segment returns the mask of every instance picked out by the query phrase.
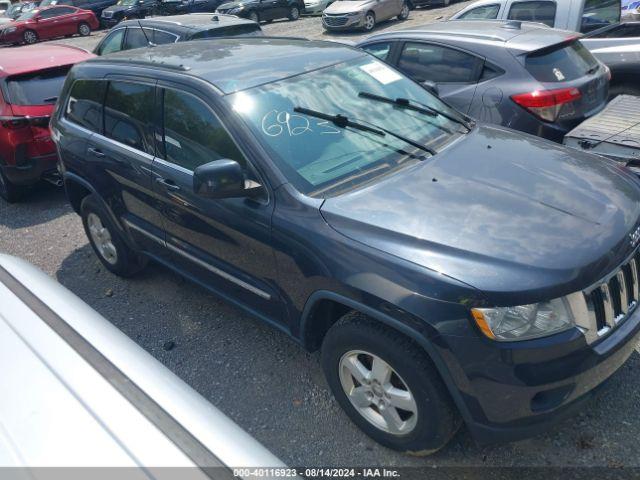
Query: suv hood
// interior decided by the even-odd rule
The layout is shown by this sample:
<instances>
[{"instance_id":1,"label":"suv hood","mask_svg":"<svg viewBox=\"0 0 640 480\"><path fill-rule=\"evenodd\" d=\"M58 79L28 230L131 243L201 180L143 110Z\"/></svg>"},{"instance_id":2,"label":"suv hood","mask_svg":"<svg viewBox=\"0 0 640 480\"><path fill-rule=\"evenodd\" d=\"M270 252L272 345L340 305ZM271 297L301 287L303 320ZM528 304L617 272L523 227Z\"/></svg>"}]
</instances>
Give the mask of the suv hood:
<instances>
[{"instance_id":1,"label":"suv hood","mask_svg":"<svg viewBox=\"0 0 640 480\"><path fill-rule=\"evenodd\" d=\"M334 14L341 14L353 12L356 12L362 9L367 5L374 3L370 0L359 1L345 0L341 0L333 3L326 8L323 13Z\"/></svg>"},{"instance_id":2,"label":"suv hood","mask_svg":"<svg viewBox=\"0 0 640 480\"><path fill-rule=\"evenodd\" d=\"M630 235L636 228L640 212L640 180L610 160L505 129L482 126L450 145L432 159L407 168L375 184L325 201L320 209L325 219L337 231L354 240L466 283L486 293L497 305L512 302L527 303L555 297L583 289L599 280L633 252Z\"/></svg>"}]
</instances>

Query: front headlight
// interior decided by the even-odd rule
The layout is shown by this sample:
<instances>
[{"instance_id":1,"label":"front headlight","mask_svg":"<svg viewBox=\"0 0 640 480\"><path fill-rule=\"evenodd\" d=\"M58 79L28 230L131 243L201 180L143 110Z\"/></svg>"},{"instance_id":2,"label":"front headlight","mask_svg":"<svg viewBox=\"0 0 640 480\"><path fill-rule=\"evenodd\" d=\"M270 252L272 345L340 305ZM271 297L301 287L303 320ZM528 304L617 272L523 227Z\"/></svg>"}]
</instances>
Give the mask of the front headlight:
<instances>
[{"instance_id":1,"label":"front headlight","mask_svg":"<svg viewBox=\"0 0 640 480\"><path fill-rule=\"evenodd\" d=\"M575 322L566 298L559 298L547 302L511 307L481 308L475 308L471 310L473 318L480 329L487 337L500 341L516 341L542 337L563 331L575 326Z\"/></svg>"},{"instance_id":2,"label":"front headlight","mask_svg":"<svg viewBox=\"0 0 640 480\"><path fill-rule=\"evenodd\" d=\"M357 15L362 15L362 12L349 12L351 13L346 13L345 15L350 17L359 16Z\"/></svg>"}]
</instances>

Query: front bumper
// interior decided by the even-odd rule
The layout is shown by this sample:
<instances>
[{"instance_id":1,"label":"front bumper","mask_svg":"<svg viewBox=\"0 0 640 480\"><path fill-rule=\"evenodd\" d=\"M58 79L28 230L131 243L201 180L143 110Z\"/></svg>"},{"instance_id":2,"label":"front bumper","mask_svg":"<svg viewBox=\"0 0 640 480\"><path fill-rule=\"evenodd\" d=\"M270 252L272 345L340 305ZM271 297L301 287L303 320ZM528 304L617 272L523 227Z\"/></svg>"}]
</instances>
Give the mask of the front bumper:
<instances>
[{"instance_id":1,"label":"front bumper","mask_svg":"<svg viewBox=\"0 0 640 480\"><path fill-rule=\"evenodd\" d=\"M324 14L322 20L323 27L327 30L349 30L362 28L364 25L364 14L352 16L340 15L328 15Z\"/></svg>"},{"instance_id":2,"label":"front bumper","mask_svg":"<svg viewBox=\"0 0 640 480\"><path fill-rule=\"evenodd\" d=\"M12 184L21 186L32 185L41 180L43 176L57 173L57 162L58 158L56 153L52 153L45 155L26 159L18 165L0 165L0 167L6 177Z\"/></svg>"},{"instance_id":3,"label":"front bumper","mask_svg":"<svg viewBox=\"0 0 640 480\"><path fill-rule=\"evenodd\" d=\"M632 354L640 341L640 307L606 337L588 346L583 335L576 329L541 339L521 342L500 343L481 338L440 335L434 340L459 395L454 395L471 433L480 443L491 443L521 439L537 434L580 409L584 403Z\"/></svg>"}]
</instances>

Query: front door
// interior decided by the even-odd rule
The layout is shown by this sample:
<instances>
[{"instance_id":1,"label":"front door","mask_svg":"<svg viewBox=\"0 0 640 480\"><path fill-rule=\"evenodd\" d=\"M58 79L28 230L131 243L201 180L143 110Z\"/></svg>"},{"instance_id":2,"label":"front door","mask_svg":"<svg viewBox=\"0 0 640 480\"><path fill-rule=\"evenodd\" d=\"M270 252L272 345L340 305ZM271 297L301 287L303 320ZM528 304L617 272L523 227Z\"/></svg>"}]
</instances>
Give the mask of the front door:
<instances>
[{"instance_id":1,"label":"front door","mask_svg":"<svg viewBox=\"0 0 640 480\"><path fill-rule=\"evenodd\" d=\"M254 176L252 168L216 114L201 97L167 86L159 89L163 115L162 152L154 163L154 187L163 204L162 208L167 246L172 255L171 261L185 273L229 300L241 304L267 320L280 322L282 315L276 284L276 270L274 256L271 246L271 219L274 206L266 190L261 198L242 198L210 199L195 195L193 188L193 172L198 166L223 158L235 160L245 167L248 177Z\"/></svg>"}]
</instances>

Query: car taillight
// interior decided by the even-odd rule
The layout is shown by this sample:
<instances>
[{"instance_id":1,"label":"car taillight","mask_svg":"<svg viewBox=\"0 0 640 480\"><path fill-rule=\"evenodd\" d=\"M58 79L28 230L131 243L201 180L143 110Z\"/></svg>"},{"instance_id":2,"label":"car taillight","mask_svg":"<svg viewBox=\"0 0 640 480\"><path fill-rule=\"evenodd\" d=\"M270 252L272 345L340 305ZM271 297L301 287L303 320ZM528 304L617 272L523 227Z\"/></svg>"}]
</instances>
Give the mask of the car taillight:
<instances>
[{"instance_id":1,"label":"car taillight","mask_svg":"<svg viewBox=\"0 0 640 480\"><path fill-rule=\"evenodd\" d=\"M32 126L43 128L47 128L49 124L50 117L48 116L5 116L0 118L0 124L5 128L14 130L27 127Z\"/></svg>"},{"instance_id":2,"label":"car taillight","mask_svg":"<svg viewBox=\"0 0 640 480\"><path fill-rule=\"evenodd\" d=\"M516 103L529 111L543 120L550 122L556 121L564 105L580 99L582 96L581 92L576 88L564 88L566 89L544 90L540 90L511 96L512 100Z\"/></svg>"}]
</instances>

